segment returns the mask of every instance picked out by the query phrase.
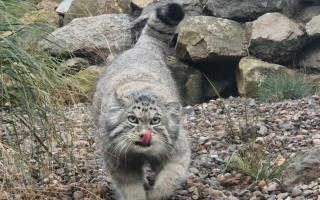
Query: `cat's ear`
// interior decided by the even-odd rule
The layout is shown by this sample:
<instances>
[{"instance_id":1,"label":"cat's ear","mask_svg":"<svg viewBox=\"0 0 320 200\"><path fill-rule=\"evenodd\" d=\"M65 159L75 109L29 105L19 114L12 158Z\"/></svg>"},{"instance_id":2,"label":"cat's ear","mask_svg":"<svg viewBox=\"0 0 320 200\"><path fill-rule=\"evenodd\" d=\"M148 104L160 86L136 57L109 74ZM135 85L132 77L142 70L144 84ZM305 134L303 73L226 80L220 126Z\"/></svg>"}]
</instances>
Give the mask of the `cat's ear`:
<instances>
[{"instance_id":1,"label":"cat's ear","mask_svg":"<svg viewBox=\"0 0 320 200\"><path fill-rule=\"evenodd\" d=\"M179 115L181 110L181 104L178 102L168 102L167 104L166 102L166 107L167 111L171 114L174 114Z\"/></svg>"},{"instance_id":2,"label":"cat's ear","mask_svg":"<svg viewBox=\"0 0 320 200\"><path fill-rule=\"evenodd\" d=\"M171 127L176 127L177 123L178 125L180 121L181 105L179 102L169 102L165 104L168 118L169 118L169 127L170 125L172 130L173 128Z\"/></svg>"},{"instance_id":3,"label":"cat's ear","mask_svg":"<svg viewBox=\"0 0 320 200\"><path fill-rule=\"evenodd\" d=\"M126 105L130 104L131 100L131 99L124 91L118 90L115 92L115 96L118 104L122 106L126 106Z\"/></svg>"}]
</instances>

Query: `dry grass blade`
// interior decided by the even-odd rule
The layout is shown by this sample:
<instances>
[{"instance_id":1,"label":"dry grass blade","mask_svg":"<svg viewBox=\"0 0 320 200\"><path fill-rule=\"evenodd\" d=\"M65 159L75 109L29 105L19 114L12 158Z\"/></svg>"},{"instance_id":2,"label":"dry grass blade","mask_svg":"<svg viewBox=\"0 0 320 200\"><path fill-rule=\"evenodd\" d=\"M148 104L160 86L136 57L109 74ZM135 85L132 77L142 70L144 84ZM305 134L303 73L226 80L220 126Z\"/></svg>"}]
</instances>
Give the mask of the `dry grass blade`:
<instances>
[{"instance_id":1,"label":"dry grass blade","mask_svg":"<svg viewBox=\"0 0 320 200\"><path fill-rule=\"evenodd\" d=\"M0 176L1 183L0 192L0 199L18 199L13 194L20 193L26 195L29 199L42 198L41 194L46 196L45 191L40 192L29 186L40 181L47 175L53 172L56 167L65 165L66 161L70 162L74 161L72 152L73 148L72 141L73 135L67 127L60 127L57 121L64 117L62 113L64 106L65 98L72 99L73 92L69 90L73 85L66 81L58 69L60 61L50 56L44 52L37 51L31 43L26 45L26 38L20 34L20 30L27 31L38 40L48 34L36 26L30 25L24 25L18 20L26 12L35 8L35 6L27 1L0 0L0 117L0 167L1 165ZM60 154L54 154L55 149L60 148L64 154L69 156L61 158ZM57 129L64 129L64 133L60 133Z\"/></svg>"}]
</instances>

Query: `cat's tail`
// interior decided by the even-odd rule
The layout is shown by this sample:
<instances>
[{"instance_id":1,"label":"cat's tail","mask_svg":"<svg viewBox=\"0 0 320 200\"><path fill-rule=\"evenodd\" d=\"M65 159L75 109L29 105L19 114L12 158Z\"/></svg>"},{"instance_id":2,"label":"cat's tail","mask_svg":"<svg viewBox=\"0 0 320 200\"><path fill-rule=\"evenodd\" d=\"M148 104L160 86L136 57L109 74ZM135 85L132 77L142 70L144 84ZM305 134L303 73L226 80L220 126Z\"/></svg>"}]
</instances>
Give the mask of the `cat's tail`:
<instances>
[{"instance_id":1,"label":"cat's tail","mask_svg":"<svg viewBox=\"0 0 320 200\"><path fill-rule=\"evenodd\" d=\"M176 3L169 3L167 4L157 8L150 16L144 28L140 37L148 36L156 39L167 44L171 41L173 35L179 23L183 20L184 16L184 12L182 6Z\"/></svg>"}]
</instances>

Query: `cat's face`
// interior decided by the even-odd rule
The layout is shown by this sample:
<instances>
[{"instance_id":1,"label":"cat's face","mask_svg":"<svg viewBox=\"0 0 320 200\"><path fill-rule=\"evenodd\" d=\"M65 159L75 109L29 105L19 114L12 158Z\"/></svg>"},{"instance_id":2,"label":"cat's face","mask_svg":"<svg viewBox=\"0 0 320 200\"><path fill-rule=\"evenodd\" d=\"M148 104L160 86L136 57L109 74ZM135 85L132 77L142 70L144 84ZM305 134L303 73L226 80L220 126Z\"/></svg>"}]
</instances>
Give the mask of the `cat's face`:
<instances>
[{"instance_id":1,"label":"cat's face","mask_svg":"<svg viewBox=\"0 0 320 200\"><path fill-rule=\"evenodd\" d=\"M109 116L106 121L107 129L109 133L109 144L114 154L143 153L153 155L160 154L164 151L171 149L179 133L180 104L176 102L165 103L160 101L152 95L137 93L125 96L121 100L121 108L110 109Z\"/></svg>"}]
</instances>

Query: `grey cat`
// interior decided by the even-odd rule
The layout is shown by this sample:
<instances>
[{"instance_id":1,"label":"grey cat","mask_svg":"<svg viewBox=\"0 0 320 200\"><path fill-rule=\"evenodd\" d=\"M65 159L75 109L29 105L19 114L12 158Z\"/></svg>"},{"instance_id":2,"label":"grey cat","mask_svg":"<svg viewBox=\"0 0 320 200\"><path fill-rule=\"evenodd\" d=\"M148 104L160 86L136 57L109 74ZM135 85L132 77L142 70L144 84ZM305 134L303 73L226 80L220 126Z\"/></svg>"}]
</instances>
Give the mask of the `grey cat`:
<instances>
[{"instance_id":1,"label":"grey cat","mask_svg":"<svg viewBox=\"0 0 320 200\"><path fill-rule=\"evenodd\" d=\"M171 3L156 9L151 15L139 39L133 48L124 52L114 59L98 83L94 99L94 115L99 134L99 141L105 164L112 177L115 186L121 200L151 200L164 199L170 196L179 185L185 179L190 160L190 151L185 131L180 123L181 107L176 86L171 74L166 65L165 58L165 53L177 26L184 16L184 12L179 4ZM148 175L145 169L149 165L154 175Z\"/></svg>"}]
</instances>

